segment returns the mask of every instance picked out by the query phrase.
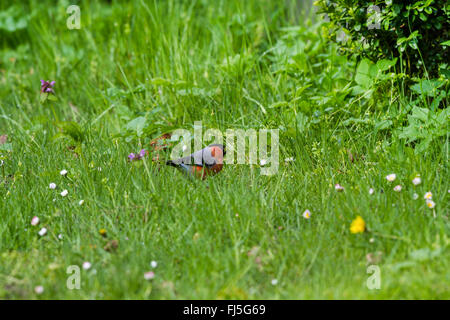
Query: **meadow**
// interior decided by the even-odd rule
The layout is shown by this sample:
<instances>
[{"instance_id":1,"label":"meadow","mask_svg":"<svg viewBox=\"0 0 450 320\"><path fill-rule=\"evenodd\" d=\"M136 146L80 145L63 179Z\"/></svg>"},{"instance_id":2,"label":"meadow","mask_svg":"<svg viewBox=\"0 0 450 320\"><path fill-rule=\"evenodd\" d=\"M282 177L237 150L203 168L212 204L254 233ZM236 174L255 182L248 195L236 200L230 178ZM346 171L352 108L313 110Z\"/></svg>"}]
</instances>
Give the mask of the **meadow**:
<instances>
[{"instance_id":1,"label":"meadow","mask_svg":"<svg viewBox=\"0 0 450 320\"><path fill-rule=\"evenodd\" d=\"M0 5L0 299L450 299L450 247L448 145L448 79L402 81L390 59L375 63L346 56L327 38L326 21L310 9L310 2L256 0L132 1L48 1L26 0ZM203 180L189 179L174 168L152 161L151 140L179 128L193 130L194 121L201 121L204 129L279 129L280 164L276 175L261 175L261 165L225 165L221 173ZM72 3L80 6L80 29L67 28L68 8ZM151 154L139 161L128 161L129 153L147 149ZM55 81L51 93L41 93L41 80ZM79 274L79 289L70 286L78 282L73 276Z\"/></svg>"}]
</instances>

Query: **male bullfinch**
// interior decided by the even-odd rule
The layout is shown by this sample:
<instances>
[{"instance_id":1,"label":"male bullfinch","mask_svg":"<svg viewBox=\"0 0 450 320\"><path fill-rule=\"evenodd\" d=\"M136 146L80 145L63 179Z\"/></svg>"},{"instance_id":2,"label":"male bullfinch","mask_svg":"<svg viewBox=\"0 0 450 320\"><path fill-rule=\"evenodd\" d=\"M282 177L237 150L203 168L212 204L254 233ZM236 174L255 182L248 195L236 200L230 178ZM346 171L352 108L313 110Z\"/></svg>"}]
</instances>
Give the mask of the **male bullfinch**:
<instances>
[{"instance_id":1,"label":"male bullfinch","mask_svg":"<svg viewBox=\"0 0 450 320\"><path fill-rule=\"evenodd\" d=\"M223 166L223 160L226 153L224 146L220 144L211 144L203 149L195 152L190 155L186 157L181 158L167 161L166 164L173 166L182 170L187 174L198 178L205 179L208 175L212 175L216 174L222 170Z\"/></svg>"}]
</instances>

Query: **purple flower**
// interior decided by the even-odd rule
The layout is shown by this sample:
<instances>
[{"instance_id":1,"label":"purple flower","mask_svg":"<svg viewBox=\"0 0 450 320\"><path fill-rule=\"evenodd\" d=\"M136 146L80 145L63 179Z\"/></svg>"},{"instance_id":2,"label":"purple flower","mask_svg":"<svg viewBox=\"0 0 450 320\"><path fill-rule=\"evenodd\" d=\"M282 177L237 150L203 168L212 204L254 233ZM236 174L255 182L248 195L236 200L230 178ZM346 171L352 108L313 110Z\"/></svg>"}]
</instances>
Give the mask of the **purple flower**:
<instances>
[{"instance_id":1,"label":"purple flower","mask_svg":"<svg viewBox=\"0 0 450 320\"><path fill-rule=\"evenodd\" d=\"M140 149L139 156L140 159L146 156L147 152L145 149L142 149L141 151Z\"/></svg>"},{"instance_id":2,"label":"purple flower","mask_svg":"<svg viewBox=\"0 0 450 320\"><path fill-rule=\"evenodd\" d=\"M148 151L144 149L142 149L138 154L130 153L128 156L129 161L132 161L139 160L145 157L148 153Z\"/></svg>"},{"instance_id":3,"label":"purple flower","mask_svg":"<svg viewBox=\"0 0 450 320\"><path fill-rule=\"evenodd\" d=\"M54 93L53 88L54 84L55 86L55 81L50 81L52 82L41 80L40 79L41 83L41 88L40 92L45 93Z\"/></svg>"}]
</instances>

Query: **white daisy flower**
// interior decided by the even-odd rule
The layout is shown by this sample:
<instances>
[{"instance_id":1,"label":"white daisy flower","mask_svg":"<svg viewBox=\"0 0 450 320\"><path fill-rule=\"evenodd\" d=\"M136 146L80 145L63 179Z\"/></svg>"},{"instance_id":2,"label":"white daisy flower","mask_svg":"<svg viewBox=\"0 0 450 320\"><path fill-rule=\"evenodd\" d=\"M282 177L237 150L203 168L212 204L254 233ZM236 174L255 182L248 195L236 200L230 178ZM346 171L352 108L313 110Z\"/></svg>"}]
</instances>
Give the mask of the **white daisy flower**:
<instances>
[{"instance_id":1,"label":"white daisy flower","mask_svg":"<svg viewBox=\"0 0 450 320\"><path fill-rule=\"evenodd\" d=\"M431 192L427 192L424 196L424 199L429 200L433 199L432 198L432 193Z\"/></svg>"},{"instance_id":2,"label":"white daisy flower","mask_svg":"<svg viewBox=\"0 0 450 320\"><path fill-rule=\"evenodd\" d=\"M335 190L338 192L340 192L344 190L344 187L339 184L336 184L335 186Z\"/></svg>"},{"instance_id":3,"label":"white daisy flower","mask_svg":"<svg viewBox=\"0 0 450 320\"><path fill-rule=\"evenodd\" d=\"M38 233L40 236L44 236L47 232L47 230L44 226Z\"/></svg>"},{"instance_id":4,"label":"white daisy flower","mask_svg":"<svg viewBox=\"0 0 450 320\"><path fill-rule=\"evenodd\" d=\"M374 189L372 188L370 188L369 191L369 195L372 195L374 193Z\"/></svg>"},{"instance_id":5,"label":"white daisy flower","mask_svg":"<svg viewBox=\"0 0 450 320\"><path fill-rule=\"evenodd\" d=\"M58 239L62 240L63 239L63 235L61 234L59 234L58 237Z\"/></svg>"},{"instance_id":6,"label":"white daisy flower","mask_svg":"<svg viewBox=\"0 0 450 320\"><path fill-rule=\"evenodd\" d=\"M260 165L263 166L267 164L267 160L266 159L262 159L261 161L260 159Z\"/></svg>"},{"instance_id":7,"label":"white daisy flower","mask_svg":"<svg viewBox=\"0 0 450 320\"><path fill-rule=\"evenodd\" d=\"M272 279L271 282L271 284L275 286L276 285L278 284L278 280L276 279Z\"/></svg>"},{"instance_id":8,"label":"white daisy flower","mask_svg":"<svg viewBox=\"0 0 450 320\"><path fill-rule=\"evenodd\" d=\"M64 197L68 195L68 190L64 190L61 192L61 196Z\"/></svg>"},{"instance_id":9,"label":"white daisy flower","mask_svg":"<svg viewBox=\"0 0 450 320\"><path fill-rule=\"evenodd\" d=\"M89 270L91 267L92 266L90 262L87 261L82 264L82 268L85 270Z\"/></svg>"},{"instance_id":10,"label":"white daisy flower","mask_svg":"<svg viewBox=\"0 0 450 320\"><path fill-rule=\"evenodd\" d=\"M37 285L34 289L35 293L38 294L42 294L44 291L44 287L40 285L38 287Z\"/></svg>"},{"instance_id":11,"label":"white daisy flower","mask_svg":"<svg viewBox=\"0 0 450 320\"><path fill-rule=\"evenodd\" d=\"M419 198L419 195L416 193L413 194L413 199L416 200Z\"/></svg>"},{"instance_id":12,"label":"white daisy flower","mask_svg":"<svg viewBox=\"0 0 450 320\"><path fill-rule=\"evenodd\" d=\"M31 225L33 226L37 226L35 225L39 224L40 219L36 216L34 216L31 221Z\"/></svg>"},{"instance_id":13,"label":"white daisy flower","mask_svg":"<svg viewBox=\"0 0 450 320\"><path fill-rule=\"evenodd\" d=\"M415 185L419 185L421 182L421 178L418 176L416 177L412 180L413 185L414 184Z\"/></svg>"},{"instance_id":14,"label":"white daisy flower","mask_svg":"<svg viewBox=\"0 0 450 320\"><path fill-rule=\"evenodd\" d=\"M435 207L435 205L436 205L434 201L430 200L426 200L427 207L431 209Z\"/></svg>"},{"instance_id":15,"label":"white daisy flower","mask_svg":"<svg viewBox=\"0 0 450 320\"><path fill-rule=\"evenodd\" d=\"M156 268L158 264L157 263L156 261L151 261L150 265L151 265L152 268Z\"/></svg>"},{"instance_id":16,"label":"white daisy flower","mask_svg":"<svg viewBox=\"0 0 450 320\"><path fill-rule=\"evenodd\" d=\"M287 164L289 162L293 162L294 160L294 158L292 157L288 158L286 158L285 161Z\"/></svg>"},{"instance_id":17,"label":"white daisy flower","mask_svg":"<svg viewBox=\"0 0 450 320\"><path fill-rule=\"evenodd\" d=\"M386 176L386 179L390 182L394 181L396 178L396 174L390 174Z\"/></svg>"},{"instance_id":18,"label":"white daisy flower","mask_svg":"<svg viewBox=\"0 0 450 320\"><path fill-rule=\"evenodd\" d=\"M80 207L81 206L84 204L84 200L80 200L79 203Z\"/></svg>"},{"instance_id":19,"label":"white daisy flower","mask_svg":"<svg viewBox=\"0 0 450 320\"><path fill-rule=\"evenodd\" d=\"M66 176L68 172L68 171L64 169L65 170L60 171L60 173L62 176Z\"/></svg>"},{"instance_id":20,"label":"white daisy flower","mask_svg":"<svg viewBox=\"0 0 450 320\"><path fill-rule=\"evenodd\" d=\"M303 214L303 216L305 219L309 219L311 215L311 212L307 209L306 209Z\"/></svg>"},{"instance_id":21,"label":"white daisy flower","mask_svg":"<svg viewBox=\"0 0 450 320\"><path fill-rule=\"evenodd\" d=\"M56 184L54 183L50 183L49 186L50 189L56 189Z\"/></svg>"},{"instance_id":22,"label":"white daisy flower","mask_svg":"<svg viewBox=\"0 0 450 320\"><path fill-rule=\"evenodd\" d=\"M398 185L394 187L393 190L397 192L400 192L402 190L402 186L400 185Z\"/></svg>"},{"instance_id":23,"label":"white daisy flower","mask_svg":"<svg viewBox=\"0 0 450 320\"><path fill-rule=\"evenodd\" d=\"M152 271L150 271L145 273L144 274L144 279L146 280L150 280L154 279L155 275L156 274Z\"/></svg>"}]
</instances>

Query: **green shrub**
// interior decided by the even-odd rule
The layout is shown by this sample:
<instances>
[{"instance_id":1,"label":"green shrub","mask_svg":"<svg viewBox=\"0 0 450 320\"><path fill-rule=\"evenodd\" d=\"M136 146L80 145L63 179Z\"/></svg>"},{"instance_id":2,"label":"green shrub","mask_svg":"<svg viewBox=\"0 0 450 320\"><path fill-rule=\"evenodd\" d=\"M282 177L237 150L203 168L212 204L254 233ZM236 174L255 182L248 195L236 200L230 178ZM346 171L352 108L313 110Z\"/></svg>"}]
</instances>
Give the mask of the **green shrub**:
<instances>
[{"instance_id":1,"label":"green shrub","mask_svg":"<svg viewBox=\"0 0 450 320\"><path fill-rule=\"evenodd\" d=\"M400 71L412 75L422 75L428 73L430 77L438 76L440 67L443 72L447 72L449 58L450 2L445 0L405 1L392 0L382 1L377 0L372 2L359 0L318 0L314 4L319 7L319 13L326 14L330 21L329 25L330 37L333 41L339 42L343 51L348 54L368 58L374 62L380 59L389 59L398 58L397 63Z\"/></svg>"}]
</instances>

